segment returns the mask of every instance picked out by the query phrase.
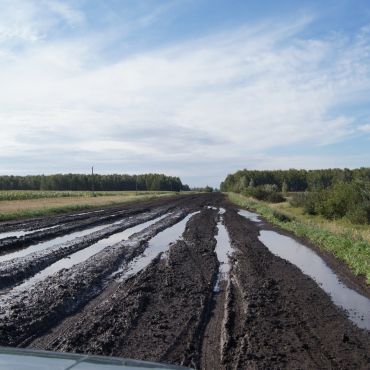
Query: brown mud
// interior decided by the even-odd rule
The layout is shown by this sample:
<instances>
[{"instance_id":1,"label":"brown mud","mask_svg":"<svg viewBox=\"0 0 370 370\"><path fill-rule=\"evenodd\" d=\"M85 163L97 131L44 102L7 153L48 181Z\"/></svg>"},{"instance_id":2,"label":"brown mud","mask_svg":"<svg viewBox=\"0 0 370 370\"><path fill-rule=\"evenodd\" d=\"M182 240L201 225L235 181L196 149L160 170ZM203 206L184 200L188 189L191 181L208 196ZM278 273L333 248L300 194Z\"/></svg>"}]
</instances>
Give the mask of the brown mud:
<instances>
[{"instance_id":1,"label":"brown mud","mask_svg":"<svg viewBox=\"0 0 370 370\"><path fill-rule=\"evenodd\" d=\"M355 275L349 267L344 261L339 259L332 253L321 248L313 243L307 238L298 236L286 230L277 227L271 224L264 220L261 216L260 218L264 222L259 226L266 230L271 230L279 233L279 234L287 236L308 247L321 257L325 262L332 270L336 272L340 279L345 285L370 299L370 285L366 281L366 277L363 275Z\"/></svg>"},{"instance_id":2,"label":"brown mud","mask_svg":"<svg viewBox=\"0 0 370 370\"><path fill-rule=\"evenodd\" d=\"M359 328L348 319L344 311L334 305L328 295L311 279L290 263L272 254L258 239L258 226L237 214L236 209L220 194L203 194L183 197L168 198L107 209L100 213L77 215L85 225L106 222L105 217L120 214L127 224L136 224L159 215L170 214L125 240L109 246L82 262L49 276L28 289L13 294L5 292L0 297L0 345L94 354L164 362L200 369L364 369L370 368L370 332ZM148 248L152 238L196 211L201 211L189 218L180 240L168 240L168 250L159 254L146 266L133 275L126 277L113 272L125 268ZM215 291L220 264L215 252L217 227L220 218L219 211L205 206L223 207L226 211L222 217L233 248L230 272ZM39 219L34 227L52 225L52 221ZM62 223L66 216L53 218L56 224ZM88 236L86 240L97 240L103 235ZM19 270L21 265L14 264L14 271ZM8 283L11 287L17 284L15 280ZM9 222L2 230L10 230ZM41 260L36 254L35 261Z\"/></svg>"}]
</instances>

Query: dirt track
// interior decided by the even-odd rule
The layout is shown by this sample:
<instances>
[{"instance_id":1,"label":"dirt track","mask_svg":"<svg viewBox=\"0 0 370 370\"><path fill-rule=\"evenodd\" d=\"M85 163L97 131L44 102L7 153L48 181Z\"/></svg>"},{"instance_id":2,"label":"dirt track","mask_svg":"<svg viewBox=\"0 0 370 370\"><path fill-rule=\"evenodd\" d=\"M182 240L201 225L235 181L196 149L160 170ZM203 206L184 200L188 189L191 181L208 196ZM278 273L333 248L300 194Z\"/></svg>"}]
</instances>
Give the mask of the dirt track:
<instances>
[{"instance_id":1,"label":"dirt track","mask_svg":"<svg viewBox=\"0 0 370 370\"><path fill-rule=\"evenodd\" d=\"M220 194L205 194L183 197L168 198L70 216L61 216L33 221L12 222L0 225L0 232L26 231L26 235L0 240L0 245L4 258L11 253L41 248L29 254L0 262L0 345L117 356L165 362L203 369L370 369L370 332L356 327L318 285L292 264L272 254L258 239L258 226L239 215L234 207ZM27 286L27 281L62 259L92 248L98 241L121 233L131 229L133 234L104 247L80 262L57 271ZM233 249L229 273L215 289L219 271L219 260L215 252L217 224L222 221L227 229ZM140 268L137 262L153 248L155 238L185 221L181 239L170 239L156 255ZM86 230L97 226L101 229L43 249L43 242L69 233ZM129 267L137 267L136 273L130 275ZM220 206L227 211L221 216L219 210Z\"/></svg>"}]
</instances>

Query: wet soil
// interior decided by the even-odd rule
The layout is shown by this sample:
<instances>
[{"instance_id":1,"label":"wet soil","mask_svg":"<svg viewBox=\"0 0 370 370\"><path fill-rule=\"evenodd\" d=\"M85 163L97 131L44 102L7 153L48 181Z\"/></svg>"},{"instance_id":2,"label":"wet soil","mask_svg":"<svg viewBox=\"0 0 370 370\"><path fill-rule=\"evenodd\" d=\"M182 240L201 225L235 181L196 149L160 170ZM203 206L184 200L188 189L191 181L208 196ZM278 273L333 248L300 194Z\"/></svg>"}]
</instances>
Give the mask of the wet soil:
<instances>
[{"instance_id":1,"label":"wet soil","mask_svg":"<svg viewBox=\"0 0 370 370\"><path fill-rule=\"evenodd\" d=\"M367 369L370 365L370 332L359 328L347 318L346 313L334 304L330 298L313 279L303 274L296 266L273 254L260 242L258 225L237 214L237 210L220 194L202 194L185 197L168 198L122 207L115 207L100 213L73 216L84 222L81 230L91 225L109 223L105 217L117 217L127 224L134 223L138 224L161 215L167 215L127 239L106 246L97 253L67 269L63 269L39 281L25 290L16 290L18 281L12 280L0 296L0 345L114 356L165 362L200 369ZM214 289L221 267L216 251L217 224L220 220L219 207L226 209L222 217L233 251L229 258L229 268L220 282L219 289ZM158 255L149 253L151 239L195 212L187 220L182 237L177 240L166 240ZM145 254L152 257L151 262L131 275L126 273L131 263ZM50 220L37 220L34 228L62 222L68 215ZM18 230L13 224L7 223L0 231ZM97 240L104 236L89 234L86 240ZM72 244L84 248L83 241L75 240ZM21 279L31 278L36 272L31 272ZM20 263L14 265L14 271L21 270ZM34 258L34 262L42 260L38 254ZM54 246L54 253L64 249Z\"/></svg>"},{"instance_id":2,"label":"wet soil","mask_svg":"<svg viewBox=\"0 0 370 370\"><path fill-rule=\"evenodd\" d=\"M225 222L232 240L233 245L237 248L236 257L238 264L233 265L231 284L235 293L242 301L242 310L239 314L238 325L243 327L241 335L236 336L231 329L232 335L228 341L232 347L238 349L234 355L225 357L225 366L233 364L231 368L302 368L306 369L321 368L331 368L350 369L367 368L369 364L370 332L358 328L346 318L345 313L333 304L328 295L311 279L305 275L295 266L271 253L258 239L258 232L254 223L244 219L233 211L225 214ZM234 304L229 308L232 314Z\"/></svg>"},{"instance_id":3,"label":"wet soil","mask_svg":"<svg viewBox=\"0 0 370 370\"><path fill-rule=\"evenodd\" d=\"M277 227L271 224L261 218L262 222L259 227L265 230L269 230L274 231L282 235L290 237L298 242L303 244L311 249L324 260L327 265L339 276L341 281L347 286L370 299L370 285L366 281L366 277L363 275L355 275L349 267L345 262L335 257L335 255L328 251L324 250L310 241L308 238L298 236L286 230Z\"/></svg>"}]
</instances>

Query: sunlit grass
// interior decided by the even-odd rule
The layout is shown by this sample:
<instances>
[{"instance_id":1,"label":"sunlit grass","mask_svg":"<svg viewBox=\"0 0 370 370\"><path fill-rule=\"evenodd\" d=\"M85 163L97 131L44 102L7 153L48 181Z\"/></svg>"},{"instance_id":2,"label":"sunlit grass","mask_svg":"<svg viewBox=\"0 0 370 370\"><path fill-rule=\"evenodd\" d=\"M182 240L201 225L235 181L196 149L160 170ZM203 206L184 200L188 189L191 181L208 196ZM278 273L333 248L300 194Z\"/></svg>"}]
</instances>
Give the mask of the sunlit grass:
<instances>
[{"instance_id":1,"label":"sunlit grass","mask_svg":"<svg viewBox=\"0 0 370 370\"><path fill-rule=\"evenodd\" d=\"M356 275L365 275L368 284L370 284L370 231L368 226L358 225L350 225L343 221L329 221L317 216L312 216L304 215L301 210L290 206L286 203L270 204L245 197L239 194L232 193L228 193L229 199L234 203L241 207L256 211L260 214L268 221L301 237L305 237L319 247L332 253L338 258L346 263Z\"/></svg>"},{"instance_id":2,"label":"sunlit grass","mask_svg":"<svg viewBox=\"0 0 370 370\"><path fill-rule=\"evenodd\" d=\"M78 197L84 197L91 198L89 197L112 196L124 196L143 195L147 195L160 194L171 193L168 191L106 191L98 191L94 192L88 191L47 191L39 190L41 191L31 190L0 190L0 201L20 200L33 199L53 198Z\"/></svg>"},{"instance_id":3,"label":"sunlit grass","mask_svg":"<svg viewBox=\"0 0 370 370\"><path fill-rule=\"evenodd\" d=\"M23 199L21 200L17 199L0 202L0 221L12 220L64 213L75 211L86 210L127 203L148 200L159 197L175 196L178 193L164 192L138 192L138 195L134 192L121 192L112 195L110 192L106 192L106 195L102 195L95 197L82 195L69 197L58 197Z\"/></svg>"}]
</instances>

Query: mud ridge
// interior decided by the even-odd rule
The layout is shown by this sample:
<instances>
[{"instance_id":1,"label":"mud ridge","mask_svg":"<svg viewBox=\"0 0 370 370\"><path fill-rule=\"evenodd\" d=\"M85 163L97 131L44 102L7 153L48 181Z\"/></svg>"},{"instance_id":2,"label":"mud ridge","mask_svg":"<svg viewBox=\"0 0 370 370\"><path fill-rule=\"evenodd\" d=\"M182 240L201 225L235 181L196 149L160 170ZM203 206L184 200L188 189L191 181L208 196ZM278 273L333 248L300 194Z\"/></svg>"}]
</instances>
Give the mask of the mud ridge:
<instances>
[{"instance_id":1,"label":"mud ridge","mask_svg":"<svg viewBox=\"0 0 370 370\"><path fill-rule=\"evenodd\" d=\"M0 289L5 288L21 281L33 275L62 258L87 247L100 240L114 234L125 230L129 228L153 219L166 213L168 210L167 208L153 212L141 214L136 217L130 217L118 224L109 226L101 230L93 232L86 236L76 238L68 242L54 245L45 249L29 254L25 256L2 262L0 266Z\"/></svg>"},{"instance_id":2,"label":"mud ridge","mask_svg":"<svg viewBox=\"0 0 370 370\"><path fill-rule=\"evenodd\" d=\"M160 361L204 370L269 369L368 369L370 365L370 332L356 326L315 281L289 262L273 254L259 239L259 226L239 215L236 208L220 193L161 199L107 209L99 216L108 217L119 212L126 215L122 228L162 214L172 213L123 241L107 246L83 261L37 281L26 290L20 290L16 285L11 292L0 295L0 345L24 347L101 355L112 355L144 360ZM227 261L216 247L220 207L224 208L223 222L230 239L232 253L227 270L222 270L220 261ZM88 243L118 230L115 224L87 237ZM70 217L83 217L85 222L99 222L97 214L84 214ZM215 283L221 270L229 272L216 290ZM84 242L74 240L68 253L80 247ZM60 245L54 249L59 259L66 253ZM48 226L48 220L38 219L33 226ZM42 254L37 254L34 261L42 260ZM14 270L21 270L20 259ZM284 245L285 238L274 240ZM32 227L32 221L26 221L26 227ZM6 264L0 262L0 269L6 269ZM4 229L13 228L8 224Z\"/></svg>"},{"instance_id":3,"label":"mud ridge","mask_svg":"<svg viewBox=\"0 0 370 370\"><path fill-rule=\"evenodd\" d=\"M157 199L144 203L133 204L132 206L120 207L116 206L97 211L88 212L85 214L73 214L55 217L51 222L47 216L42 219L32 220L24 222L17 222L11 223L12 227L0 225L1 232L14 231L18 229L27 230L35 230L45 228L49 229L37 231L18 237L9 237L0 239L0 253L2 254L11 251L28 247L28 246L45 240L49 240L65 234L91 227L108 223L144 212L149 212L154 207L168 205L173 208L178 205L184 202L184 198L181 196L167 199Z\"/></svg>"},{"instance_id":4,"label":"mud ridge","mask_svg":"<svg viewBox=\"0 0 370 370\"><path fill-rule=\"evenodd\" d=\"M104 280L124 261L128 262L143 251L148 240L162 230L181 220L186 215L186 211L182 210L160 221L143 231L132 236L129 240L118 243L94 255L85 261L67 270L62 270L40 282L34 287L15 296L3 297L0 312L1 323L0 332L0 345L25 346L29 341L33 340L35 335L39 335L65 317L73 313L102 291L104 287Z\"/></svg>"},{"instance_id":5,"label":"mud ridge","mask_svg":"<svg viewBox=\"0 0 370 370\"><path fill-rule=\"evenodd\" d=\"M112 295L95 307L94 311L84 311L64 338L47 344L43 343L43 348L124 356L186 365L190 366L199 362L200 335L207 303L212 293L213 282L217 269L217 259L214 253L215 242L213 235L216 222L216 213L208 210L190 218L182 239L171 246L167 256L158 256L145 270L121 283Z\"/></svg>"},{"instance_id":6,"label":"mud ridge","mask_svg":"<svg viewBox=\"0 0 370 370\"><path fill-rule=\"evenodd\" d=\"M241 290L241 298L246 305L246 310L240 322L243 335L239 340L240 345L235 357L227 362L237 368L342 368L351 369L366 368L369 364L370 337L368 332L355 327L346 317L344 312L335 306L330 299L314 281L301 273L298 268L286 261L270 253L266 247L258 241L258 230L255 224L244 219L234 212L226 212L225 220L234 244L238 250L237 255L238 263L231 273Z\"/></svg>"}]
</instances>

